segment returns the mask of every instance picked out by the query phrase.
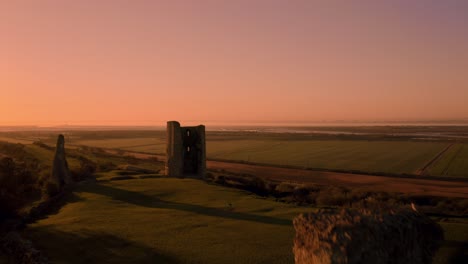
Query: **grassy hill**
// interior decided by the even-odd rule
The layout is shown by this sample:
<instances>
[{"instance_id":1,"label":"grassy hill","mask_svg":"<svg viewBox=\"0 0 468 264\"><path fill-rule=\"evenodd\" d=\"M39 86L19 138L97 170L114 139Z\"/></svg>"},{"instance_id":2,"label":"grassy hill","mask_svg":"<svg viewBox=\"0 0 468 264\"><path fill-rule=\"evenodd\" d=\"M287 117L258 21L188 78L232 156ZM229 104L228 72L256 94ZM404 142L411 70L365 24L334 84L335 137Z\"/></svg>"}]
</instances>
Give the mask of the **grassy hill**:
<instances>
[{"instance_id":1,"label":"grassy hill","mask_svg":"<svg viewBox=\"0 0 468 264\"><path fill-rule=\"evenodd\" d=\"M81 184L67 199L67 203L59 212L28 227L23 233L27 237L55 263L216 263L293 263L292 244L294 233L291 220L300 213L315 209L281 203L255 196L243 191L209 184L193 179L151 178ZM468 238L468 224L453 222L447 218L441 223L445 230L447 241L433 263L453 263L452 258L459 257Z\"/></svg>"},{"instance_id":2,"label":"grassy hill","mask_svg":"<svg viewBox=\"0 0 468 264\"><path fill-rule=\"evenodd\" d=\"M293 263L293 256L291 251L294 232L291 222L292 218L301 212L310 210L265 199L261 199L243 191L210 185L198 180L161 178L153 179L118 181L80 185L72 196L68 197L68 202L58 213L31 225L24 234L55 263L124 263L130 261L136 263Z\"/></svg>"},{"instance_id":3,"label":"grassy hill","mask_svg":"<svg viewBox=\"0 0 468 264\"><path fill-rule=\"evenodd\" d=\"M96 163L98 182L81 183L66 198L64 206L46 218L28 226L22 233L54 263L293 263L292 246L294 231L291 223L293 218L300 213L317 209L277 202L272 198L262 198L241 190L208 184L202 181L191 179L180 179L161 177L154 173L150 175L130 175L135 179L129 180L109 181L126 175L124 171L111 167L125 164L129 164L155 171L163 169L163 163L146 159L138 159L123 155L112 155L93 148L68 148L67 153L71 169L77 169L80 165L79 157L84 157ZM446 241L437 255L434 263L466 263L468 247L468 219L443 216L436 218L445 230ZM33 156L38 158L43 168L52 165L53 149L34 144L27 144L25 148L25 157ZM152 176L141 180L139 176ZM0 263L4 262L0 255Z\"/></svg>"}]
</instances>

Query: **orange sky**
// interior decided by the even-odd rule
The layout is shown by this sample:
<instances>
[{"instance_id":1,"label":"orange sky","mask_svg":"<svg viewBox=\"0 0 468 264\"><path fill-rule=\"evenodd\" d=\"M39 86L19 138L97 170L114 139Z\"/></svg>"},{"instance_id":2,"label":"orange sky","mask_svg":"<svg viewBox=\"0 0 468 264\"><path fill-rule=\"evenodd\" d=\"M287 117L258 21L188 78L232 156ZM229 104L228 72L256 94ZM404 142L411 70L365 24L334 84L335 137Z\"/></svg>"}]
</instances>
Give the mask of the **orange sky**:
<instances>
[{"instance_id":1,"label":"orange sky","mask_svg":"<svg viewBox=\"0 0 468 264\"><path fill-rule=\"evenodd\" d=\"M195 121L202 123L269 122L366 121L468 119L468 1L415 1L300 1L254 0L222 1L178 1L68 0L14 1L0 0L0 125L48 125L52 124L103 125L160 125L167 120Z\"/></svg>"}]
</instances>

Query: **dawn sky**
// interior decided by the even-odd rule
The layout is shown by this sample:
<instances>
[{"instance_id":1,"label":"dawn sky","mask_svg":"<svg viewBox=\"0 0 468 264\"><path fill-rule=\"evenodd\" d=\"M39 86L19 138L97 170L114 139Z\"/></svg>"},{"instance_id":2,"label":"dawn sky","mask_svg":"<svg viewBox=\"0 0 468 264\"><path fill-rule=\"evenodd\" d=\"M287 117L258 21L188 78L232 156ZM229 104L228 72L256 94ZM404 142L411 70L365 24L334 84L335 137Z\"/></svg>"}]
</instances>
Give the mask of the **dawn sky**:
<instances>
[{"instance_id":1,"label":"dawn sky","mask_svg":"<svg viewBox=\"0 0 468 264\"><path fill-rule=\"evenodd\" d=\"M423 120L468 119L468 1L434 0L351 1L273 0L198 1L86 0L42 0L20 1L0 0L0 125L51 124L160 125L167 120L209 122L286 122Z\"/></svg>"}]
</instances>

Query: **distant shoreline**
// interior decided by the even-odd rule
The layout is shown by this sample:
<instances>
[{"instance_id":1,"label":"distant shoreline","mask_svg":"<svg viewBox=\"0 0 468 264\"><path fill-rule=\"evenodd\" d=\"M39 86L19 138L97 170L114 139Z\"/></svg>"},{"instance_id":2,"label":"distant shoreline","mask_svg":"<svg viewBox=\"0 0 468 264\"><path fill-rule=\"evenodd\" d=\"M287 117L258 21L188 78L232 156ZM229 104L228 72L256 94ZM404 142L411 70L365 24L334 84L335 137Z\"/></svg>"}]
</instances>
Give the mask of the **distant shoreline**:
<instances>
[{"instance_id":1,"label":"distant shoreline","mask_svg":"<svg viewBox=\"0 0 468 264\"><path fill-rule=\"evenodd\" d=\"M237 131L252 132L274 130L283 128L289 130L288 128L299 128L303 129L312 128L338 128L367 127L468 127L468 121L464 122L360 122L351 123L349 122L338 123L340 122L306 123L265 123L223 124L213 124L200 122L200 124L205 124L207 127L207 131ZM165 126L158 125L154 126L134 126L92 125L70 125L48 126L40 126L28 125L24 126L20 125L0 125L0 132L34 131L64 131L62 130L73 131L75 130L80 131L98 131L121 130L166 130ZM190 122L186 124L182 122L183 125L193 125L196 123ZM304 133L306 131L297 131L300 133Z\"/></svg>"}]
</instances>

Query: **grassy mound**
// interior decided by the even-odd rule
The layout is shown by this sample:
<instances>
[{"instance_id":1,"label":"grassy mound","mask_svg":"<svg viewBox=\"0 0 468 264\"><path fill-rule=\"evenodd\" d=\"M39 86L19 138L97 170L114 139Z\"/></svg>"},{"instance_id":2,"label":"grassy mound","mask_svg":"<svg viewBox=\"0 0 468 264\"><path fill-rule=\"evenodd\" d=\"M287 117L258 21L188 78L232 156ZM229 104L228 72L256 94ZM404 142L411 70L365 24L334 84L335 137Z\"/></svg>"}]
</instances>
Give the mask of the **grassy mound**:
<instances>
[{"instance_id":1,"label":"grassy mound","mask_svg":"<svg viewBox=\"0 0 468 264\"><path fill-rule=\"evenodd\" d=\"M256 197L243 191L207 184L201 181L190 179L152 178L123 181L115 181L81 185L72 196L68 198L68 202L59 212L30 226L24 233L41 250L54 262L62 263L123 263L127 261L137 263L293 263L293 257L291 248L294 235L292 220L297 214L311 210Z\"/></svg>"}]
</instances>

